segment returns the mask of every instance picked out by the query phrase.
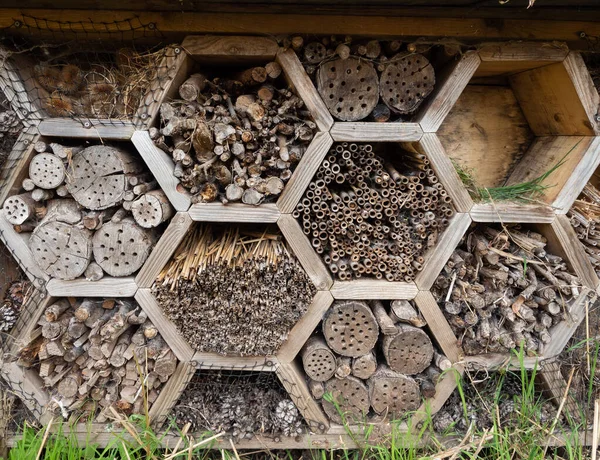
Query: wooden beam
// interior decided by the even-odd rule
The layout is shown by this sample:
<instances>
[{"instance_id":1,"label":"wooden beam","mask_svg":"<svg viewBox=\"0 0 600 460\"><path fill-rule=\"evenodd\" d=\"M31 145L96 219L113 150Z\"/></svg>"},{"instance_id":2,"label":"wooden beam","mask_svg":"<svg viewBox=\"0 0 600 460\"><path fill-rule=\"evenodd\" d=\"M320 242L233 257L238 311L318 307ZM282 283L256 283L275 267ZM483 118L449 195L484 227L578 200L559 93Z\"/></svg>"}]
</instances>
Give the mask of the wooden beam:
<instances>
[{"instance_id":1,"label":"wooden beam","mask_svg":"<svg viewBox=\"0 0 600 460\"><path fill-rule=\"evenodd\" d=\"M418 291L417 287L414 283L402 282L391 282L386 280L368 279L361 279L352 281L335 281L330 291L335 299L347 300L354 299L358 300L379 299L404 299L411 300L417 295Z\"/></svg>"},{"instance_id":2,"label":"wooden beam","mask_svg":"<svg viewBox=\"0 0 600 460\"><path fill-rule=\"evenodd\" d=\"M138 288L133 277L114 277L106 276L98 281L89 281L84 278L80 278L73 280L61 280L53 278L47 284L47 290L49 294L55 297L104 297L108 296L117 297L130 297L134 296Z\"/></svg>"},{"instance_id":3,"label":"wooden beam","mask_svg":"<svg viewBox=\"0 0 600 460\"><path fill-rule=\"evenodd\" d=\"M101 140L130 140L135 130L133 123L131 121L88 119L84 121L80 121L68 118L52 118L43 120L38 127L39 133L44 136L69 137L86 139Z\"/></svg>"},{"instance_id":4,"label":"wooden beam","mask_svg":"<svg viewBox=\"0 0 600 460\"><path fill-rule=\"evenodd\" d=\"M211 203L201 203L193 204L188 211L189 215L193 221L206 222L219 222L262 223L275 223L279 219L280 213L275 203L268 203L256 206L239 203L230 203L226 205L219 202L213 202Z\"/></svg>"},{"instance_id":5,"label":"wooden beam","mask_svg":"<svg viewBox=\"0 0 600 460\"><path fill-rule=\"evenodd\" d=\"M350 142L406 142L419 141L423 135L423 131L418 123L388 123L366 122L335 122L331 130L331 135L334 141L339 142L343 141Z\"/></svg>"}]
</instances>

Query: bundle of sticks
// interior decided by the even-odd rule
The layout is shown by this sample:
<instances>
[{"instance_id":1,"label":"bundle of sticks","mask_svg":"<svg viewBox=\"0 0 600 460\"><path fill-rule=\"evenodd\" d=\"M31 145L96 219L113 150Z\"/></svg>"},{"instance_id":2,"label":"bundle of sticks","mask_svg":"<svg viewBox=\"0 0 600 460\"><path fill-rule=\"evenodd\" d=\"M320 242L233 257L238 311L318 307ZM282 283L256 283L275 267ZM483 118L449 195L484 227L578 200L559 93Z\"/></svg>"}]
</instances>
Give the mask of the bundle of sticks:
<instances>
[{"instance_id":1,"label":"bundle of sticks","mask_svg":"<svg viewBox=\"0 0 600 460\"><path fill-rule=\"evenodd\" d=\"M302 61L307 72L314 80L321 96L333 117L343 121L355 121L365 119L376 122L399 121L407 119L414 114L435 87L435 69L429 60L434 58L441 64L457 57L460 53L460 47L448 44L444 46L434 47L430 44L416 43L405 44L396 40L382 42L378 40L356 39L350 36L327 36L318 41L313 38L305 44L303 37L297 36L284 40L284 46L294 49Z\"/></svg>"},{"instance_id":2,"label":"bundle of sticks","mask_svg":"<svg viewBox=\"0 0 600 460\"><path fill-rule=\"evenodd\" d=\"M539 354L543 345L551 341L550 328L564 319L568 310L568 303L579 295L580 281L570 271L562 258L547 251L546 247L547 241L541 234L514 226L507 229L481 225L475 227L453 254L433 286L432 290L467 355L472 355L491 352L503 352L523 346L528 355Z\"/></svg>"},{"instance_id":3,"label":"bundle of sticks","mask_svg":"<svg viewBox=\"0 0 600 460\"><path fill-rule=\"evenodd\" d=\"M289 89L274 86L282 71L278 63L272 62L263 67L254 67L228 77L209 80L201 73L194 74L178 88L181 99L162 104L160 112L162 129L151 128L150 134L156 145L172 155L175 165L174 174L190 192L195 202L211 202L217 200L255 205L275 199L281 192L314 135L316 126L302 100Z\"/></svg>"},{"instance_id":4,"label":"bundle of sticks","mask_svg":"<svg viewBox=\"0 0 600 460\"><path fill-rule=\"evenodd\" d=\"M600 191L589 182L584 188L581 194L567 214L588 256L589 260L597 274L600 275Z\"/></svg>"},{"instance_id":5,"label":"bundle of sticks","mask_svg":"<svg viewBox=\"0 0 600 460\"><path fill-rule=\"evenodd\" d=\"M22 182L21 193L8 197L3 206L5 219L12 224L17 232L32 232L29 243L35 261L49 276L70 281L84 274L87 279L96 281L102 278L105 272L112 276L129 276L142 266L159 236L155 229L171 218L174 212L167 198L139 159L120 146L93 145L86 148L45 142L40 139L33 147L36 153L30 161L28 175Z\"/></svg>"},{"instance_id":6,"label":"bundle of sticks","mask_svg":"<svg viewBox=\"0 0 600 460\"><path fill-rule=\"evenodd\" d=\"M258 232L236 227L219 227L197 224L180 245L171 261L163 269L152 288L154 295L166 314L175 324L191 346L199 351L241 355L274 355L285 340L290 330L307 309L316 291L298 262L288 249L280 234L265 231Z\"/></svg>"},{"instance_id":7,"label":"bundle of sticks","mask_svg":"<svg viewBox=\"0 0 600 460\"><path fill-rule=\"evenodd\" d=\"M168 52L172 52L167 48L148 53L139 53L130 48L121 48L112 54L107 52L105 56L95 54L91 56L79 52L79 58L65 59L64 54L57 59L43 61L33 67L33 75L42 106L51 117L60 117L83 116L97 118L132 118L138 109L142 97L150 86L158 71L165 72L169 69L160 69L161 62Z\"/></svg>"},{"instance_id":8,"label":"bundle of sticks","mask_svg":"<svg viewBox=\"0 0 600 460\"><path fill-rule=\"evenodd\" d=\"M151 404L155 401L163 385L176 370L177 358L142 309L133 301L110 299L105 300L68 298L59 300L47 308L38 323L41 329L41 336L32 343L21 350L18 361L21 366L36 367L51 397L51 409L59 410L64 418L92 415L97 422L106 421L110 416L110 408L113 407L127 414L142 414L146 403Z\"/></svg>"},{"instance_id":9,"label":"bundle of sticks","mask_svg":"<svg viewBox=\"0 0 600 460\"><path fill-rule=\"evenodd\" d=\"M189 423L191 432L206 430L217 433L226 432L235 440L252 438L257 434L278 440L283 436L292 437L300 435L305 429L305 424L296 407L274 373L230 371L226 374L222 371L202 371L197 372L191 380L182 396L173 410L175 420L180 429Z\"/></svg>"},{"instance_id":10,"label":"bundle of sticks","mask_svg":"<svg viewBox=\"0 0 600 460\"><path fill-rule=\"evenodd\" d=\"M311 393L315 399L322 400L322 405L329 418L336 423L354 423L363 421L372 409L377 416L389 415L392 419L419 408L422 397L431 398L435 396L437 383L442 371L451 368L451 362L444 356L436 351L427 333L422 328L427 325L411 301L395 300L390 302L337 301L326 314L322 324L322 331L312 336L305 345L301 353L302 361ZM324 398L324 394L330 394L331 398Z\"/></svg>"},{"instance_id":11,"label":"bundle of sticks","mask_svg":"<svg viewBox=\"0 0 600 460\"><path fill-rule=\"evenodd\" d=\"M323 255L323 260L333 274L342 281L369 275L379 279L384 277L390 281L412 281L423 266L425 251L436 244L439 235L447 226L454 211L450 198L430 166L426 156L415 151L402 150L394 153L395 165L376 154L372 144L338 143L333 146L294 212L294 216L301 219L304 232L311 240L316 252Z\"/></svg>"}]
</instances>

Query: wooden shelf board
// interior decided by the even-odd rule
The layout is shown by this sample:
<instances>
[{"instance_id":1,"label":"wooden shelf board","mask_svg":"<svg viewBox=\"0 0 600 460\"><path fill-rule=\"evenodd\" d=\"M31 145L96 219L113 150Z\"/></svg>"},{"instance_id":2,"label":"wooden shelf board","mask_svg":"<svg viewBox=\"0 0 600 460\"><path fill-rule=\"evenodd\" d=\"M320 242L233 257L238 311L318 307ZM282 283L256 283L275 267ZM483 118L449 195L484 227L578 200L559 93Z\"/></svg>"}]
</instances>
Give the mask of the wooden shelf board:
<instances>
[{"instance_id":1,"label":"wooden shelf board","mask_svg":"<svg viewBox=\"0 0 600 460\"><path fill-rule=\"evenodd\" d=\"M138 289L137 285L133 276L119 278L115 277L106 276L98 281L89 281L84 278L69 280L50 279L46 286L49 295L56 297L133 297Z\"/></svg>"},{"instance_id":2,"label":"wooden shelf board","mask_svg":"<svg viewBox=\"0 0 600 460\"><path fill-rule=\"evenodd\" d=\"M269 203L256 206L237 203L230 203L225 205L221 203L215 202L213 203L203 203L193 204L188 211L190 216L193 221L206 222L225 222L248 223L275 223L279 219L280 213L275 203Z\"/></svg>"},{"instance_id":3,"label":"wooden shelf board","mask_svg":"<svg viewBox=\"0 0 600 460\"><path fill-rule=\"evenodd\" d=\"M553 223L555 216L553 209L549 206L545 205L533 205L504 202L495 202L493 203L475 203L469 213L474 222L505 223Z\"/></svg>"},{"instance_id":4,"label":"wooden shelf board","mask_svg":"<svg viewBox=\"0 0 600 460\"><path fill-rule=\"evenodd\" d=\"M79 120L67 118L52 118L48 119L44 119L38 126L39 133L44 136L55 137L63 137L102 140L130 140L135 130L134 123L128 120L100 119L91 119ZM84 126L84 123L89 123L89 126Z\"/></svg>"},{"instance_id":5,"label":"wooden shelf board","mask_svg":"<svg viewBox=\"0 0 600 460\"><path fill-rule=\"evenodd\" d=\"M275 357L247 356L225 356L214 353L196 352L192 358L192 362L197 369L216 369L239 370L253 371L274 372L278 364Z\"/></svg>"},{"instance_id":6,"label":"wooden shelf board","mask_svg":"<svg viewBox=\"0 0 600 460\"><path fill-rule=\"evenodd\" d=\"M418 294L418 288L414 283L402 282L391 282L386 280L368 279L360 279L352 281L334 281L330 291L335 300L349 300L354 299L359 300L382 299L404 299L411 300Z\"/></svg>"},{"instance_id":7,"label":"wooden shelf board","mask_svg":"<svg viewBox=\"0 0 600 460\"><path fill-rule=\"evenodd\" d=\"M389 122L384 123L368 122L335 122L330 132L334 141L339 142L408 142L419 141L423 135L423 131L418 123L411 123Z\"/></svg>"}]
</instances>

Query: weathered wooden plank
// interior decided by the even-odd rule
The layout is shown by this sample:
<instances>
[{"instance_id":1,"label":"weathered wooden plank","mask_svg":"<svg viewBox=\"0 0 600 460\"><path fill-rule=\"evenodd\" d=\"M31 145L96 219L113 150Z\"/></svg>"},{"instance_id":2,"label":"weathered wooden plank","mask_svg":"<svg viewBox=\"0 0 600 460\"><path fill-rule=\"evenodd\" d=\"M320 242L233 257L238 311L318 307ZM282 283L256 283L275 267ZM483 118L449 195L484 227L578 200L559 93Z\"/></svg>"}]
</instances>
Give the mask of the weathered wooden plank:
<instances>
[{"instance_id":1,"label":"weathered wooden plank","mask_svg":"<svg viewBox=\"0 0 600 460\"><path fill-rule=\"evenodd\" d=\"M469 212L473 205L473 202L457 173L455 167L446 155L443 147L436 135L432 133L425 133L420 141L419 145L429 159L431 165L439 180L444 186L448 194L452 199L455 207L458 212Z\"/></svg>"},{"instance_id":2,"label":"weathered wooden plank","mask_svg":"<svg viewBox=\"0 0 600 460\"><path fill-rule=\"evenodd\" d=\"M276 41L270 38L259 36L227 36L205 35L192 35L186 37L182 44L182 48L197 61L198 57L202 61L215 62L232 62L243 63L261 61L274 60L279 50L279 47Z\"/></svg>"},{"instance_id":3,"label":"weathered wooden plank","mask_svg":"<svg viewBox=\"0 0 600 460\"><path fill-rule=\"evenodd\" d=\"M579 405L567 388L567 382L561 372L560 365L556 362L544 362L541 369L536 375L536 379L542 386L542 388L547 397L557 405L560 405L566 396L565 404L563 411L575 420L579 420L581 414Z\"/></svg>"},{"instance_id":4,"label":"weathered wooden plank","mask_svg":"<svg viewBox=\"0 0 600 460\"><path fill-rule=\"evenodd\" d=\"M43 389L45 388L42 380L34 369L26 369L21 367L15 362L3 362L0 371L1 375L10 386L15 395L19 397L25 406L39 419L43 416L45 407L48 405L50 399L48 393Z\"/></svg>"},{"instance_id":5,"label":"weathered wooden plank","mask_svg":"<svg viewBox=\"0 0 600 460\"><path fill-rule=\"evenodd\" d=\"M577 197L593 173L600 162L600 151L597 147L597 140L593 137L567 136L548 136L537 138L507 180L505 185L513 185L530 181L544 174L563 160L563 164L554 171L542 184L550 186L543 193L537 200L552 205L562 192L561 203L565 204ZM570 179L577 170L577 183ZM572 189L563 191L568 181ZM567 213L568 209L561 209L562 213Z\"/></svg>"},{"instance_id":6,"label":"weathered wooden plank","mask_svg":"<svg viewBox=\"0 0 600 460\"><path fill-rule=\"evenodd\" d=\"M170 259L191 226L193 221L187 212L178 212L172 219L169 225L152 251L150 255L138 273L135 279L136 284L141 288L150 288L162 269Z\"/></svg>"},{"instance_id":7,"label":"weathered wooden plank","mask_svg":"<svg viewBox=\"0 0 600 460\"><path fill-rule=\"evenodd\" d=\"M219 202L212 203L198 203L191 206L188 212L192 220L204 222L219 222L274 223L279 219L280 213L275 203L267 203L256 206L239 203L230 203L225 205Z\"/></svg>"},{"instance_id":8,"label":"weathered wooden plank","mask_svg":"<svg viewBox=\"0 0 600 460\"><path fill-rule=\"evenodd\" d=\"M560 62L564 60L569 53L568 46L564 43L556 42L546 43L530 42L501 42L483 43L478 46L479 55L482 61L539 61L541 65L546 65L553 62Z\"/></svg>"},{"instance_id":9,"label":"weathered wooden plank","mask_svg":"<svg viewBox=\"0 0 600 460\"><path fill-rule=\"evenodd\" d=\"M66 118L51 118L41 121L38 127L39 133L44 136L63 137L69 137L86 139L105 140L130 140L135 130L135 126L131 121L88 119L82 121Z\"/></svg>"},{"instance_id":10,"label":"weathered wooden plank","mask_svg":"<svg viewBox=\"0 0 600 460\"><path fill-rule=\"evenodd\" d=\"M330 292L326 291L318 291L307 311L295 325L289 333L287 339L278 350L277 354L277 358L279 362L287 363L293 361L300 350L304 345L306 341L315 329L334 300Z\"/></svg>"},{"instance_id":11,"label":"weathered wooden plank","mask_svg":"<svg viewBox=\"0 0 600 460\"><path fill-rule=\"evenodd\" d=\"M600 164L600 137L594 137L589 140L589 144L585 153L583 153L583 158L577 164L571 173L567 178L562 188L557 195L552 205L558 214L566 214L569 210L585 186ZM588 138L584 139L587 143Z\"/></svg>"},{"instance_id":12,"label":"weathered wooden plank","mask_svg":"<svg viewBox=\"0 0 600 460\"><path fill-rule=\"evenodd\" d=\"M352 281L335 281L330 291L332 295L335 299L355 299L359 300L380 299L404 299L411 300L418 294L418 288L414 283L402 282L391 282L386 280L368 279L360 279Z\"/></svg>"},{"instance_id":13,"label":"weathered wooden plank","mask_svg":"<svg viewBox=\"0 0 600 460\"><path fill-rule=\"evenodd\" d=\"M292 49L280 51L277 56L277 61L281 66L289 83L295 90L302 99L312 115L315 122L320 130L325 132L330 130L333 124L333 119L303 67L295 53Z\"/></svg>"},{"instance_id":14,"label":"weathered wooden plank","mask_svg":"<svg viewBox=\"0 0 600 460\"><path fill-rule=\"evenodd\" d=\"M318 403L312 397L302 370L298 363L295 361L288 363L281 363L277 366L276 371L278 377L294 403L308 424L312 431L320 434L329 428L329 420Z\"/></svg>"},{"instance_id":15,"label":"weathered wooden plank","mask_svg":"<svg viewBox=\"0 0 600 460\"><path fill-rule=\"evenodd\" d=\"M196 370L194 366L188 362L179 362L176 371L171 375L154 402L150 408L148 414L151 424L158 430L165 422L179 398L194 375Z\"/></svg>"},{"instance_id":16,"label":"weathered wooden plank","mask_svg":"<svg viewBox=\"0 0 600 460\"><path fill-rule=\"evenodd\" d=\"M22 182L28 175L28 165L32 158L36 153L33 147L35 143L39 138L37 127L29 127L22 131L2 166L0 174L0 206L2 206L7 197L16 194L21 190Z\"/></svg>"},{"instance_id":17,"label":"weathered wooden plank","mask_svg":"<svg viewBox=\"0 0 600 460\"><path fill-rule=\"evenodd\" d=\"M53 278L47 284L47 290L50 295L56 297L106 297L107 295L113 297L133 297L138 289L133 276L118 278L114 278L107 275L98 281L89 281L83 278L67 281Z\"/></svg>"},{"instance_id":18,"label":"weathered wooden plank","mask_svg":"<svg viewBox=\"0 0 600 460\"><path fill-rule=\"evenodd\" d=\"M302 230L298 222L289 214L282 214L277 223L286 241L293 251L296 257L315 286L319 290L327 290L332 286L333 280L327 269L321 259L314 250L310 242Z\"/></svg>"},{"instance_id":19,"label":"weathered wooden plank","mask_svg":"<svg viewBox=\"0 0 600 460\"><path fill-rule=\"evenodd\" d=\"M493 222L516 223L552 223L555 217L554 211L550 206L521 204L505 202L496 202L492 203L475 203L469 214L474 222Z\"/></svg>"},{"instance_id":20,"label":"weathered wooden plank","mask_svg":"<svg viewBox=\"0 0 600 460\"><path fill-rule=\"evenodd\" d=\"M256 371L273 372L277 365L277 361L275 357L253 356L225 356L214 353L200 352L196 352L191 360L197 369L216 369L239 370Z\"/></svg>"},{"instance_id":21,"label":"weathered wooden plank","mask_svg":"<svg viewBox=\"0 0 600 460\"><path fill-rule=\"evenodd\" d=\"M4 215L4 210L0 210L0 238L10 251L13 256L17 261L23 271L27 276L38 288L43 286L45 282L49 280L49 276L40 269L33 259L31 252L27 243L27 234L20 234L16 233L12 225L6 219Z\"/></svg>"},{"instance_id":22,"label":"weathered wooden plank","mask_svg":"<svg viewBox=\"0 0 600 460\"><path fill-rule=\"evenodd\" d=\"M399 123L389 122L385 123L367 122L335 122L330 132L334 141L361 142L406 142L419 141L423 135L423 131L418 123Z\"/></svg>"},{"instance_id":23,"label":"weathered wooden plank","mask_svg":"<svg viewBox=\"0 0 600 460\"><path fill-rule=\"evenodd\" d=\"M459 362L462 356L462 352L457 344L457 340L451 328L430 291L420 291L415 298L416 305L426 321L444 355L453 363Z\"/></svg>"},{"instance_id":24,"label":"weathered wooden plank","mask_svg":"<svg viewBox=\"0 0 600 460\"><path fill-rule=\"evenodd\" d=\"M289 214L293 212L313 177L327 154L333 143L333 141L329 133L317 133L311 142L308 148L302 157L295 170L285 187L277 202L277 206L281 213Z\"/></svg>"},{"instance_id":25,"label":"weathered wooden plank","mask_svg":"<svg viewBox=\"0 0 600 460\"><path fill-rule=\"evenodd\" d=\"M477 69L480 63L480 59L477 52L472 51L464 54L461 59L450 65L437 76L437 81L435 89L419 110L419 115L416 120L421 126L424 132L436 132L452 108Z\"/></svg>"},{"instance_id":26,"label":"weathered wooden plank","mask_svg":"<svg viewBox=\"0 0 600 460\"><path fill-rule=\"evenodd\" d=\"M573 136L579 135L588 136L597 135L600 131L594 117L597 111L598 103L598 97L590 77L585 75L587 71L580 57L574 53L570 53L563 63L556 63L515 74L508 79L533 132L538 136L550 136L554 135ZM594 101L596 105L592 108Z\"/></svg>"},{"instance_id":27,"label":"weathered wooden plank","mask_svg":"<svg viewBox=\"0 0 600 460\"><path fill-rule=\"evenodd\" d=\"M552 225L552 229L566 256L570 265L578 276L584 285L591 289L595 289L599 285L600 281L577 235L570 222L570 219L565 215L557 215Z\"/></svg>"},{"instance_id":28,"label":"weathered wooden plank","mask_svg":"<svg viewBox=\"0 0 600 460\"><path fill-rule=\"evenodd\" d=\"M178 192L179 180L173 175L174 167L174 163L170 157L153 143L147 131L136 131L133 135L131 139L143 159L173 206L178 211L187 211L191 204L191 200L188 194Z\"/></svg>"},{"instance_id":29,"label":"weathered wooden plank","mask_svg":"<svg viewBox=\"0 0 600 460\"><path fill-rule=\"evenodd\" d=\"M420 290L426 290L430 289L444 266L471 224L471 216L467 213L457 213L451 220L449 225L441 235L434 247L425 254L425 259L422 270L418 273L415 279L416 284Z\"/></svg>"},{"instance_id":30,"label":"weathered wooden plank","mask_svg":"<svg viewBox=\"0 0 600 460\"><path fill-rule=\"evenodd\" d=\"M520 370L521 368L530 369L539 368L539 362L544 358L538 357L527 357L523 358L523 363L522 367L519 358L509 353L490 353L471 356L464 356L460 362L467 368L474 369L483 369L492 370L505 369Z\"/></svg>"},{"instance_id":31,"label":"weathered wooden plank","mask_svg":"<svg viewBox=\"0 0 600 460\"><path fill-rule=\"evenodd\" d=\"M56 300L42 291L36 289L22 308L21 313L10 334L5 338L6 344L13 354L16 355L20 349L30 343L34 336L34 331L38 328L37 321L42 315L46 308Z\"/></svg>"},{"instance_id":32,"label":"weathered wooden plank","mask_svg":"<svg viewBox=\"0 0 600 460\"><path fill-rule=\"evenodd\" d=\"M177 357L182 362L190 362L194 356L194 351L180 333L177 328L164 314L162 309L154 297L150 289L144 288L139 288L135 294L135 298L138 303L147 314L150 319L158 329L161 335L169 345Z\"/></svg>"}]
</instances>

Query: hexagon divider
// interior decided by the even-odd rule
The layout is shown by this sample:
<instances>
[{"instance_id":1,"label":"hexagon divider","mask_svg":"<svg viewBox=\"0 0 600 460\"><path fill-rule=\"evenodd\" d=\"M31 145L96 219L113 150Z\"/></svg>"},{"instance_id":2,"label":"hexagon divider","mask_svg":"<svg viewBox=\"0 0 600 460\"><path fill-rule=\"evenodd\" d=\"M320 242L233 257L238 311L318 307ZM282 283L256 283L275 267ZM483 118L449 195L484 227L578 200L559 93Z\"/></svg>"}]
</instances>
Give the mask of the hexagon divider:
<instances>
[{"instance_id":1,"label":"hexagon divider","mask_svg":"<svg viewBox=\"0 0 600 460\"><path fill-rule=\"evenodd\" d=\"M191 200L188 192L179 192L180 184L179 179L175 177L173 173L175 166L174 162L167 154L154 144L148 132L138 130L133 133L131 140L142 158L150 170L163 191L164 191L175 210L182 212L187 211L191 205Z\"/></svg>"},{"instance_id":2,"label":"hexagon divider","mask_svg":"<svg viewBox=\"0 0 600 460\"><path fill-rule=\"evenodd\" d=\"M170 259L192 225L193 221L187 212L177 212L170 222L168 226L135 278L136 283L139 288L150 288L162 269Z\"/></svg>"},{"instance_id":3,"label":"hexagon divider","mask_svg":"<svg viewBox=\"0 0 600 460\"><path fill-rule=\"evenodd\" d=\"M351 281L334 281L330 291L334 299L339 300L368 300L387 299L410 300L414 299L419 291L414 282L402 282L373 279L359 279Z\"/></svg>"},{"instance_id":4,"label":"hexagon divider","mask_svg":"<svg viewBox=\"0 0 600 460\"><path fill-rule=\"evenodd\" d=\"M231 203L225 204L218 202L200 203L192 204L188 212L193 221L206 222L251 223L276 223L281 215L276 203L264 203L256 206L239 203Z\"/></svg>"},{"instance_id":5,"label":"hexagon divider","mask_svg":"<svg viewBox=\"0 0 600 460\"><path fill-rule=\"evenodd\" d=\"M45 292L34 287L34 292L23 306L20 315L8 337L6 346L4 351L9 353L11 357L17 356L19 350L30 343L34 339L39 336L41 332L37 324L32 318L40 318L43 313L48 306L55 302L56 299L50 296Z\"/></svg>"},{"instance_id":6,"label":"hexagon divider","mask_svg":"<svg viewBox=\"0 0 600 460\"><path fill-rule=\"evenodd\" d=\"M18 191L25 176L24 167L27 165L34 154L33 148L35 143L39 137L37 126L31 126L24 129L17 139L11 151L8 155L5 161L5 165L0 172L0 183L2 186L0 189L0 205L2 205L8 196Z\"/></svg>"},{"instance_id":7,"label":"hexagon divider","mask_svg":"<svg viewBox=\"0 0 600 460\"><path fill-rule=\"evenodd\" d=\"M452 217L448 226L440 236L435 246L425 253L423 267L415 278L415 282L420 290L426 290L430 289L454 250L471 224L472 220L468 213L457 213Z\"/></svg>"},{"instance_id":8,"label":"hexagon divider","mask_svg":"<svg viewBox=\"0 0 600 460\"><path fill-rule=\"evenodd\" d=\"M555 212L551 206L540 204L525 204L506 202L501 202L497 203L494 202L490 203L475 203L469 213L474 222L491 223L552 223L555 218Z\"/></svg>"},{"instance_id":9,"label":"hexagon divider","mask_svg":"<svg viewBox=\"0 0 600 460\"><path fill-rule=\"evenodd\" d=\"M292 175L277 201L277 207L281 213L289 214L293 212L305 191L333 144L333 140L330 134L326 132L318 132L311 142L308 148L300 160L293 175Z\"/></svg>"},{"instance_id":10,"label":"hexagon divider","mask_svg":"<svg viewBox=\"0 0 600 460\"><path fill-rule=\"evenodd\" d=\"M134 296L138 289L134 276L118 277L105 276L97 281L89 281L84 278L80 278L72 280L61 280L56 278L52 278L47 282L46 287L49 294L55 297L105 297L108 293L113 297L117 297L121 298Z\"/></svg>"},{"instance_id":11,"label":"hexagon divider","mask_svg":"<svg viewBox=\"0 0 600 460\"><path fill-rule=\"evenodd\" d=\"M294 254L318 291L322 291L330 289L334 282L328 270L312 246L310 242L297 221L291 214L281 214L277 222L277 224L288 244L293 250Z\"/></svg>"},{"instance_id":12,"label":"hexagon divider","mask_svg":"<svg viewBox=\"0 0 600 460\"><path fill-rule=\"evenodd\" d=\"M479 55L476 51L469 51L447 68L440 79L443 83L437 84L433 92L424 103L420 111L420 115L415 120L421 127L424 132L436 132L454 105L460 95L472 77L481 62Z\"/></svg>"},{"instance_id":13,"label":"hexagon divider","mask_svg":"<svg viewBox=\"0 0 600 460\"><path fill-rule=\"evenodd\" d=\"M215 369L266 372L274 372L278 365L277 359L273 356L253 356L223 355L212 352L198 352L194 354L192 360L197 369L206 369L210 370Z\"/></svg>"},{"instance_id":14,"label":"hexagon divider","mask_svg":"<svg viewBox=\"0 0 600 460\"><path fill-rule=\"evenodd\" d=\"M410 122L388 122L384 123L370 122L335 122L330 132L335 142L341 141L354 142L408 142L419 141L423 135L423 131L418 123Z\"/></svg>"},{"instance_id":15,"label":"hexagon divider","mask_svg":"<svg viewBox=\"0 0 600 460\"><path fill-rule=\"evenodd\" d=\"M180 362L185 363L192 362L195 352L192 348L179 332L176 326L166 316L149 288L139 288L134 296L135 299L140 306L147 314Z\"/></svg>"},{"instance_id":16,"label":"hexagon divider","mask_svg":"<svg viewBox=\"0 0 600 460\"><path fill-rule=\"evenodd\" d=\"M279 363L288 363L294 360L312 333L321 321L326 312L335 300L329 291L317 291L315 296L308 309L288 334L287 340L281 346L276 355Z\"/></svg>"},{"instance_id":17,"label":"hexagon divider","mask_svg":"<svg viewBox=\"0 0 600 460\"><path fill-rule=\"evenodd\" d=\"M157 429L161 428L165 423L170 413L195 373L196 369L191 362L184 362L180 361L177 366L176 370L165 384L157 398L152 405L148 412L150 423Z\"/></svg>"},{"instance_id":18,"label":"hexagon divider","mask_svg":"<svg viewBox=\"0 0 600 460\"><path fill-rule=\"evenodd\" d=\"M314 399L309 389L298 361L293 361L288 363L278 363L276 370L276 374L292 400L312 431L315 433L324 433L330 428L330 422L319 404Z\"/></svg>"},{"instance_id":19,"label":"hexagon divider","mask_svg":"<svg viewBox=\"0 0 600 460\"><path fill-rule=\"evenodd\" d=\"M46 118L39 123L37 130L41 136L60 137L70 137L84 139L122 140L129 141L136 129L132 121L125 120L115 120L89 119L82 121L76 119L64 118Z\"/></svg>"}]
</instances>

